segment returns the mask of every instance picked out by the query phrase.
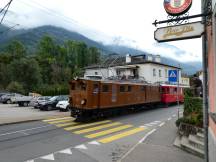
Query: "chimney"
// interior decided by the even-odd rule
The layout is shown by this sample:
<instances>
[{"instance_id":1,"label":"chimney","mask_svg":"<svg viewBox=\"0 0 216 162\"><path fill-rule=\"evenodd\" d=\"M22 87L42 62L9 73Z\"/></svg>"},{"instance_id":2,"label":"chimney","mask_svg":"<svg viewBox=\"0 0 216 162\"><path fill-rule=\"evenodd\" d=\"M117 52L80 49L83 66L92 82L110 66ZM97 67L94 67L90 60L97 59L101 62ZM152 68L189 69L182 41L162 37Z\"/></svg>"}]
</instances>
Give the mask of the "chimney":
<instances>
[{"instance_id":1,"label":"chimney","mask_svg":"<svg viewBox=\"0 0 216 162\"><path fill-rule=\"evenodd\" d=\"M156 55L155 58L155 62L161 63L159 62L161 62L161 58L160 55Z\"/></svg>"},{"instance_id":2,"label":"chimney","mask_svg":"<svg viewBox=\"0 0 216 162\"><path fill-rule=\"evenodd\" d=\"M131 63L131 56L132 55L128 54L126 56L126 63Z\"/></svg>"},{"instance_id":3,"label":"chimney","mask_svg":"<svg viewBox=\"0 0 216 162\"><path fill-rule=\"evenodd\" d=\"M153 61L153 55L151 54L150 53L147 57L147 61Z\"/></svg>"}]
</instances>

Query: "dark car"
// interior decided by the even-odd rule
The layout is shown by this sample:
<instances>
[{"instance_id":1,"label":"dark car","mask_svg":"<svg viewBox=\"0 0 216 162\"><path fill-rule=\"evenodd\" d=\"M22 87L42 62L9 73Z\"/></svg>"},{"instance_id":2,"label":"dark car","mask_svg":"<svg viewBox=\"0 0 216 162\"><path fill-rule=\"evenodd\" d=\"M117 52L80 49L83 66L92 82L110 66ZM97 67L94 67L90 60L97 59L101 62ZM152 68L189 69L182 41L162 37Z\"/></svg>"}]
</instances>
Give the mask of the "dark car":
<instances>
[{"instance_id":1,"label":"dark car","mask_svg":"<svg viewBox=\"0 0 216 162\"><path fill-rule=\"evenodd\" d=\"M40 105L38 105L40 109L40 110L44 110L48 111L53 110L57 110L58 108L56 106L59 101L62 101L67 99L69 97L65 95L60 95L62 96L55 96L51 98L47 101L45 101L38 104Z\"/></svg>"},{"instance_id":2,"label":"dark car","mask_svg":"<svg viewBox=\"0 0 216 162\"><path fill-rule=\"evenodd\" d=\"M15 93L7 93L9 94L5 94L0 97L0 102L6 104L11 104L12 103L11 99L12 97L23 96L21 94Z\"/></svg>"}]
</instances>

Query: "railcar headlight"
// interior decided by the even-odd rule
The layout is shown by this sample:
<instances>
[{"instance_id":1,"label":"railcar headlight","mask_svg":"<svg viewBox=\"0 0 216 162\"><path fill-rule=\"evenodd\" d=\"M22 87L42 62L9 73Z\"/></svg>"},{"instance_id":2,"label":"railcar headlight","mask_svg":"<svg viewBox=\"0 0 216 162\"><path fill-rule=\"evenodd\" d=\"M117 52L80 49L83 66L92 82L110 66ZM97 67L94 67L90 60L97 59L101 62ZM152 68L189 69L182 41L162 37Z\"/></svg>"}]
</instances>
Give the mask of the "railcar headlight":
<instances>
[{"instance_id":1,"label":"railcar headlight","mask_svg":"<svg viewBox=\"0 0 216 162\"><path fill-rule=\"evenodd\" d=\"M86 100L84 99L82 100L81 101L81 105L84 105L86 102Z\"/></svg>"}]
</instances>

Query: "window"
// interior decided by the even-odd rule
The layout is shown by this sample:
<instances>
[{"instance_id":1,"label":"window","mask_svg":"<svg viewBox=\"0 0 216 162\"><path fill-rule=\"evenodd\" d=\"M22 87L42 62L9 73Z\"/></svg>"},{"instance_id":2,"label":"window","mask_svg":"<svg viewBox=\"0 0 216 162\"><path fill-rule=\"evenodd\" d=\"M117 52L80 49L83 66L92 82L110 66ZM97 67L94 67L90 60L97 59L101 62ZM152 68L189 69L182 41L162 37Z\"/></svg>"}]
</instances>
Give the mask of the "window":
<instances>
[{"instance_id":1,"label":"window","mask_svg":"<svg viewBox=\"0 0 216 162\"><path fill-rule=\"evenodd\" d=\"M107 85L103 85L102 90L102 92L109 92L109 86Z\"/></svg>"},{"instance_id":2,"label":"window","mask_svg":"<svg viewBox=\"0 0 216 162\"><path fill-rule=\"evenodd\" d=\"M98 93L99 92L99 88L98 84L94 84L93 87L93 93Z\"/></svg>"},{"instance_id":3,"label":"window","mask_svg":"<svg viewBox=\"0 0 216 162\"><path fill-rule=\"evenodd\" d=\"M72 83L71 86L71 90L75 90L75 83Z\"/></svg>"},{"instance_id":4,"label":"window","mask_svg":"<svg viewBox=\"0 0 216 162\"><path fill-rule=\"evenodd\" d=\"M169 70L165 69L165 77L168 78L168 71Z\"/></svg>"},{"instance_id":5,"label":"window","mask_svg":"<svg viewBox=\"0 0 216 162\"><path fill-rule=\"evenodd\" d=\"M95 75L98 75L98 72L95 72Z\"/></svg>"},{"instance_id":6,"label":"window","mask_svg":"<svg viewBox=\"0 0 216 162\"><path fill-rule=\"evenodd\" d=\"M153 69L153 76L156 76L156 69Z\"/></svg>"},{"instance_id":7,"label":"window","mask_svg":"<svg viewBox=\"0 0 216 162\"><path fill-rule=\"evenodd\" d=\"M81 90L86 90L86 84L82 82L80 84Z\"/></svg>"},{"instance_id":8,"label":"window","mask_svg":"<svg viewBox=\"0 0 216 162\"><path fill-rule=\"evenodd\" d=\"M132 86L128 86L128 92L131 92L132 90Z\"/></svg>"},{"instance_id":9,"label":"window","mask_svg":"<svg viewBox=\"0 0 216 162\"><path fill-rule=\"evenodd\" d=\"M125 86L120 86L120 92L125 92Z\"/></svg>"},{"instance_id":10,"label":"window","mask_svg":"<svg viewBox=\"0 0 216 162\"><path fill-rule=\"evenodd\" d=\"M162 77L161 70L159 70L159 77Z\"/></svg>"},{"instance_id":11,"label":"window","mask_svg":"<svg viewBox=\"0 0 216 162\"><path fill-rule=\"evenodd\" d=\"M145 86L141 86L140 89L141 91L145 91Z\"/></svg>"}]
</instances>

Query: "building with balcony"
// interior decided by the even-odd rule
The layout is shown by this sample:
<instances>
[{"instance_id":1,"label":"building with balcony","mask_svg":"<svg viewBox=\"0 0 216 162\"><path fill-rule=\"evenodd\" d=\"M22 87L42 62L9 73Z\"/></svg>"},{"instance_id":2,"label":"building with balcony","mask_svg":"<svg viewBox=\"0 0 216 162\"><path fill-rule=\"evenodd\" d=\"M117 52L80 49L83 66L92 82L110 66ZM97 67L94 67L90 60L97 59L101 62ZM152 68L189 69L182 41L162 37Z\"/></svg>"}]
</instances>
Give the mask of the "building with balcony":
<instances>
[{"instance_id":1,"label":"building with balcony","mask_svg":"<svg viewBox=\"0 0 216 162\"><path fill-rule=\"evenodd\" d=\"M122 56L115 58L111 58L105 61L102 66L97 65L95 66L90 66L85 68L85 72L84 77L87 78L96 78L105 79L109 78L111 79L116 78L121 79L139 79L145 81L149 83L168 83L168 74L169 70L177 70L179 73L179 83L186 86L189 86L189 78L183 78L181 77L182 69L178 67L165 64L161 62L161 58L159 55L153 56L155 55L140 55L132 56L128 54L126 56Z\"/></svg>"}]
</instances>

